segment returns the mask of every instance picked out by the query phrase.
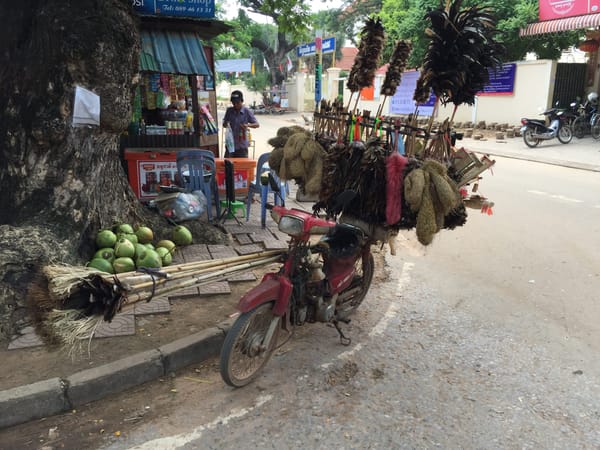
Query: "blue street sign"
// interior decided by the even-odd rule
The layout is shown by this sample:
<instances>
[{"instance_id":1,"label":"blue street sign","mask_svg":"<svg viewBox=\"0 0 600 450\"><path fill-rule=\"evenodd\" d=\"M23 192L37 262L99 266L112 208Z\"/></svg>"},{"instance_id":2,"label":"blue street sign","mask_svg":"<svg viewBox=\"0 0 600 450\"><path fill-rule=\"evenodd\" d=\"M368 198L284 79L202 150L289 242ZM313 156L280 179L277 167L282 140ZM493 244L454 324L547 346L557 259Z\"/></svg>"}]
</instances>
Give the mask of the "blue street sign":
<instances>
[{"instance_id":1,"label":"blue street sign","mask_svg":"<svg viewBox=\"0 0 600 450\"><path fill-rule=\"evenodd\" d=\"M296 47L298 57L309 56L316 54L316 42L304 44ZM335 51L335 36L330 38L324 39L322 41L322 53L330 53Z\"/></svg>"}]
</instances>

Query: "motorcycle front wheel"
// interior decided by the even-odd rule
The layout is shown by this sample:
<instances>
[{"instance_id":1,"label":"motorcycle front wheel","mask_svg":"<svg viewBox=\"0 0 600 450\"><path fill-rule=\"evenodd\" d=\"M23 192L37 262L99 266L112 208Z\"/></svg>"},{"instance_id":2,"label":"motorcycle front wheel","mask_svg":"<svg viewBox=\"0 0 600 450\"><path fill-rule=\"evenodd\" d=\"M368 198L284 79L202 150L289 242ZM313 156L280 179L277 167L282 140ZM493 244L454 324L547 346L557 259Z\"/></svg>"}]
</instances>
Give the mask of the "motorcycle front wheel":
<instances>
[{"instance_id":1,"label":"motorcycle front wheel","mask_svg":"<svg viewBox=\"0 0 600 450\"><path fill-rule=\"evenodd\" d=\"M367 294L372 281L374 270L374 261L373 256L370 252L367 258L359 258L355 264L355 273L353 280L348 288L339 295L343 296L346 291L357 290L349 298L344 300L337 308L336 313L337 318L342 320L346 319L360 306Z\"/></svg>"},{"instance_id":2,"label":"motorcycle front wheel","mask_svg":"<svg viewBox=\"0 0 600 450\"><path fill-rule=\"evenodd\" d=\"M587 129L587 125L586 120L584 117L577 117L573 122L571 126L572 130L572 134L577 138L580 139L584 137L586 133Z\"/></svg>"},{"instance_id":3,"label":"motorcycle front wheel","mask_svg":"<svg viewBox=\"0 0 600 450\"><path fill-rule=\"evenodd\" d=\"M561 126L558 131L557 136L558 140L563 144L567 144L571 142L573 135L572 131L570 127L565 125L566 126Z\"/></svg>"},{"instance_id":4,"label":"motorcycle front wheel","mask_svg":"<svg viewBox=\"0 0 600 450\"><path fill-rule=\"evenodd\" d=\"M599 140L600 138L600 114L595 113L597 114L594 114L592 119L591 122L591 129L590 131L592 136L595 140Z\"/></svg>"},{"instance_id":5,"label":"motorcycle front wheel","mask_svg":"<svg viewBox=\"0 0 600 450\"><path fill-rule=\"evenodd\" d=\"M536 133L534 129L529 127L523 132L523 139L525 144L529 147L533 148L537 146L541 141L541 140L534 137Z\"/></svg>"},{"instance_id":6,"label":"motorcycle front wheel","mask_svg":"<svg viewBox=\"0 0 600 450\"><path fill-rule=\"evenodd\" d=\"M221 351L220 364L220 372L223 379L228 385L235 387L242 387L254 380L269 360L276 347L278 335L281 325L281 318L277 318L278 322L268 347L264 349L263 342L272 321L275 317L272 313L273 302L261 304L261 305L240 315L234 323L226 337Z\"/></svg>"}]
</instances>

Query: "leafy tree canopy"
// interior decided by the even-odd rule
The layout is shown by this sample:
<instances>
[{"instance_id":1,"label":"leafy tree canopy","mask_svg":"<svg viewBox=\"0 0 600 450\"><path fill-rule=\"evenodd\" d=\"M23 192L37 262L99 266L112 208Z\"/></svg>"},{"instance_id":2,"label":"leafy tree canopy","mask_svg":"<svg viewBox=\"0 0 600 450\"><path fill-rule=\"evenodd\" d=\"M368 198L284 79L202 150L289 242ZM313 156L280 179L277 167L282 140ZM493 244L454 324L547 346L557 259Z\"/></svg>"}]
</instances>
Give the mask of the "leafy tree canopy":
<instances>
[{"instance_id":1,"label":"leafy tree canopy","mask_svg":"<svg viewBox=\"0 0 600 450\"><path fill-rule=\"evenodd\" d=\"M423 32L429 24L425 17L427 12L446 3L439 0L347 0L341 9L325 11L321 22L333 33L344 32L345 38L358 45L356 40L364 19L371 14L381 16L387 35L386 45L382 57L382 62L388 61L397 40L401 39L410 40L414 46L408 67L420 67L429 41ZM507 49L505 61L515 61L523 59L528 52L534 52L541 59L558 59L562 51L579 42L585 33L581 30L527 37L519 37L519 30L528 24L538 21L538 0L497 0L493 1L463 0L463 7L474 6L482 7L489 6L497 19L498 40L504 43Z\"/></svg>"}]
</instances>

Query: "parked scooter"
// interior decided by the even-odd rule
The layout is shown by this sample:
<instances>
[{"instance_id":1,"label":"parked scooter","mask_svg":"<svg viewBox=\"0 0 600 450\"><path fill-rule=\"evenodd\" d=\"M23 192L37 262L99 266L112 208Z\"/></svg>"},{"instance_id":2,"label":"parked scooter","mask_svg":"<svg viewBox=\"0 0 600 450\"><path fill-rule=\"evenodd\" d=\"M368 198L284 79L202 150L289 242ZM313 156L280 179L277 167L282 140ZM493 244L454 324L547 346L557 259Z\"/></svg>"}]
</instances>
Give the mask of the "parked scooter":
<instances>
[{"instance_id":1,"label":"parked scooter","mask_svg":"<svg viewBox=\"0 0 600 450\"><path fill-rule=\"evenodd\" d=\"M546 127L546 120L534 119L521 118L522 125L521 132L524 141L527 146L533 148L539 145L541 141L557 138L561 143L566 144L572 141L573 134L569 124L569 118L563 111L555 107L541 113L549 118L550 125Z\"/></svg>"},{"instance_id":2,"label":"parked scooter","mask_svg":"<svg viewBox=\"0 0 600 450\"><path fill-rule=\"evenodd\" d=\"M223 380L231 386L241 387L251 382L269 360L277 345L279 332L283 330L290 335L296 326L314 322L332 323L336 328L343 343L350 344L339 326L339 322L349 323L348 316L355 311L365 298L371 284L374 270L374 261L371 252L372 239L356 226L318 217L306 211L278 206L267 205L273 218L278 224L278 229L290 236L289 249L279 270L265 275L259 284L240 298L238 308L241 313L226 336L221 353L220 369ZM337 199L340 213L356 195L353 191L344 191ZM325 234L317 243L311 243L311 235ZM278 186L273 180L271 187L277 192Z\"/></svg>"}]
</instances>

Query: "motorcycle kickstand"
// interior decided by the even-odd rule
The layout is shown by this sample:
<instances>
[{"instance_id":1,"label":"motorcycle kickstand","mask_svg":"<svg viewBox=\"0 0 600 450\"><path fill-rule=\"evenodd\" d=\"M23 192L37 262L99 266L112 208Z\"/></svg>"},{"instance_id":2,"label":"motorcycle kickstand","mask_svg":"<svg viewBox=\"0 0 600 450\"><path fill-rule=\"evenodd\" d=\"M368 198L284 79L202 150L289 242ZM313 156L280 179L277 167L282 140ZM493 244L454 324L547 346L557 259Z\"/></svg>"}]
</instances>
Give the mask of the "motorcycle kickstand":
<instances>
[{"instance_id":1,"label":"motorcycle kickstand","mask_svg":"<svg viewBox=\"0 0 600 450\"><path fill-rule=\"evenodd\" d=\"M349 346L351 343L351 338L347 338L342 331L338 324L339 324L340 320L335 320L334 319L333 324L337 331L340 337L340 343L345 346ZM349 323L349 319L348 321L342 321L345 323Z\"/></svg>"}]
</instances>

